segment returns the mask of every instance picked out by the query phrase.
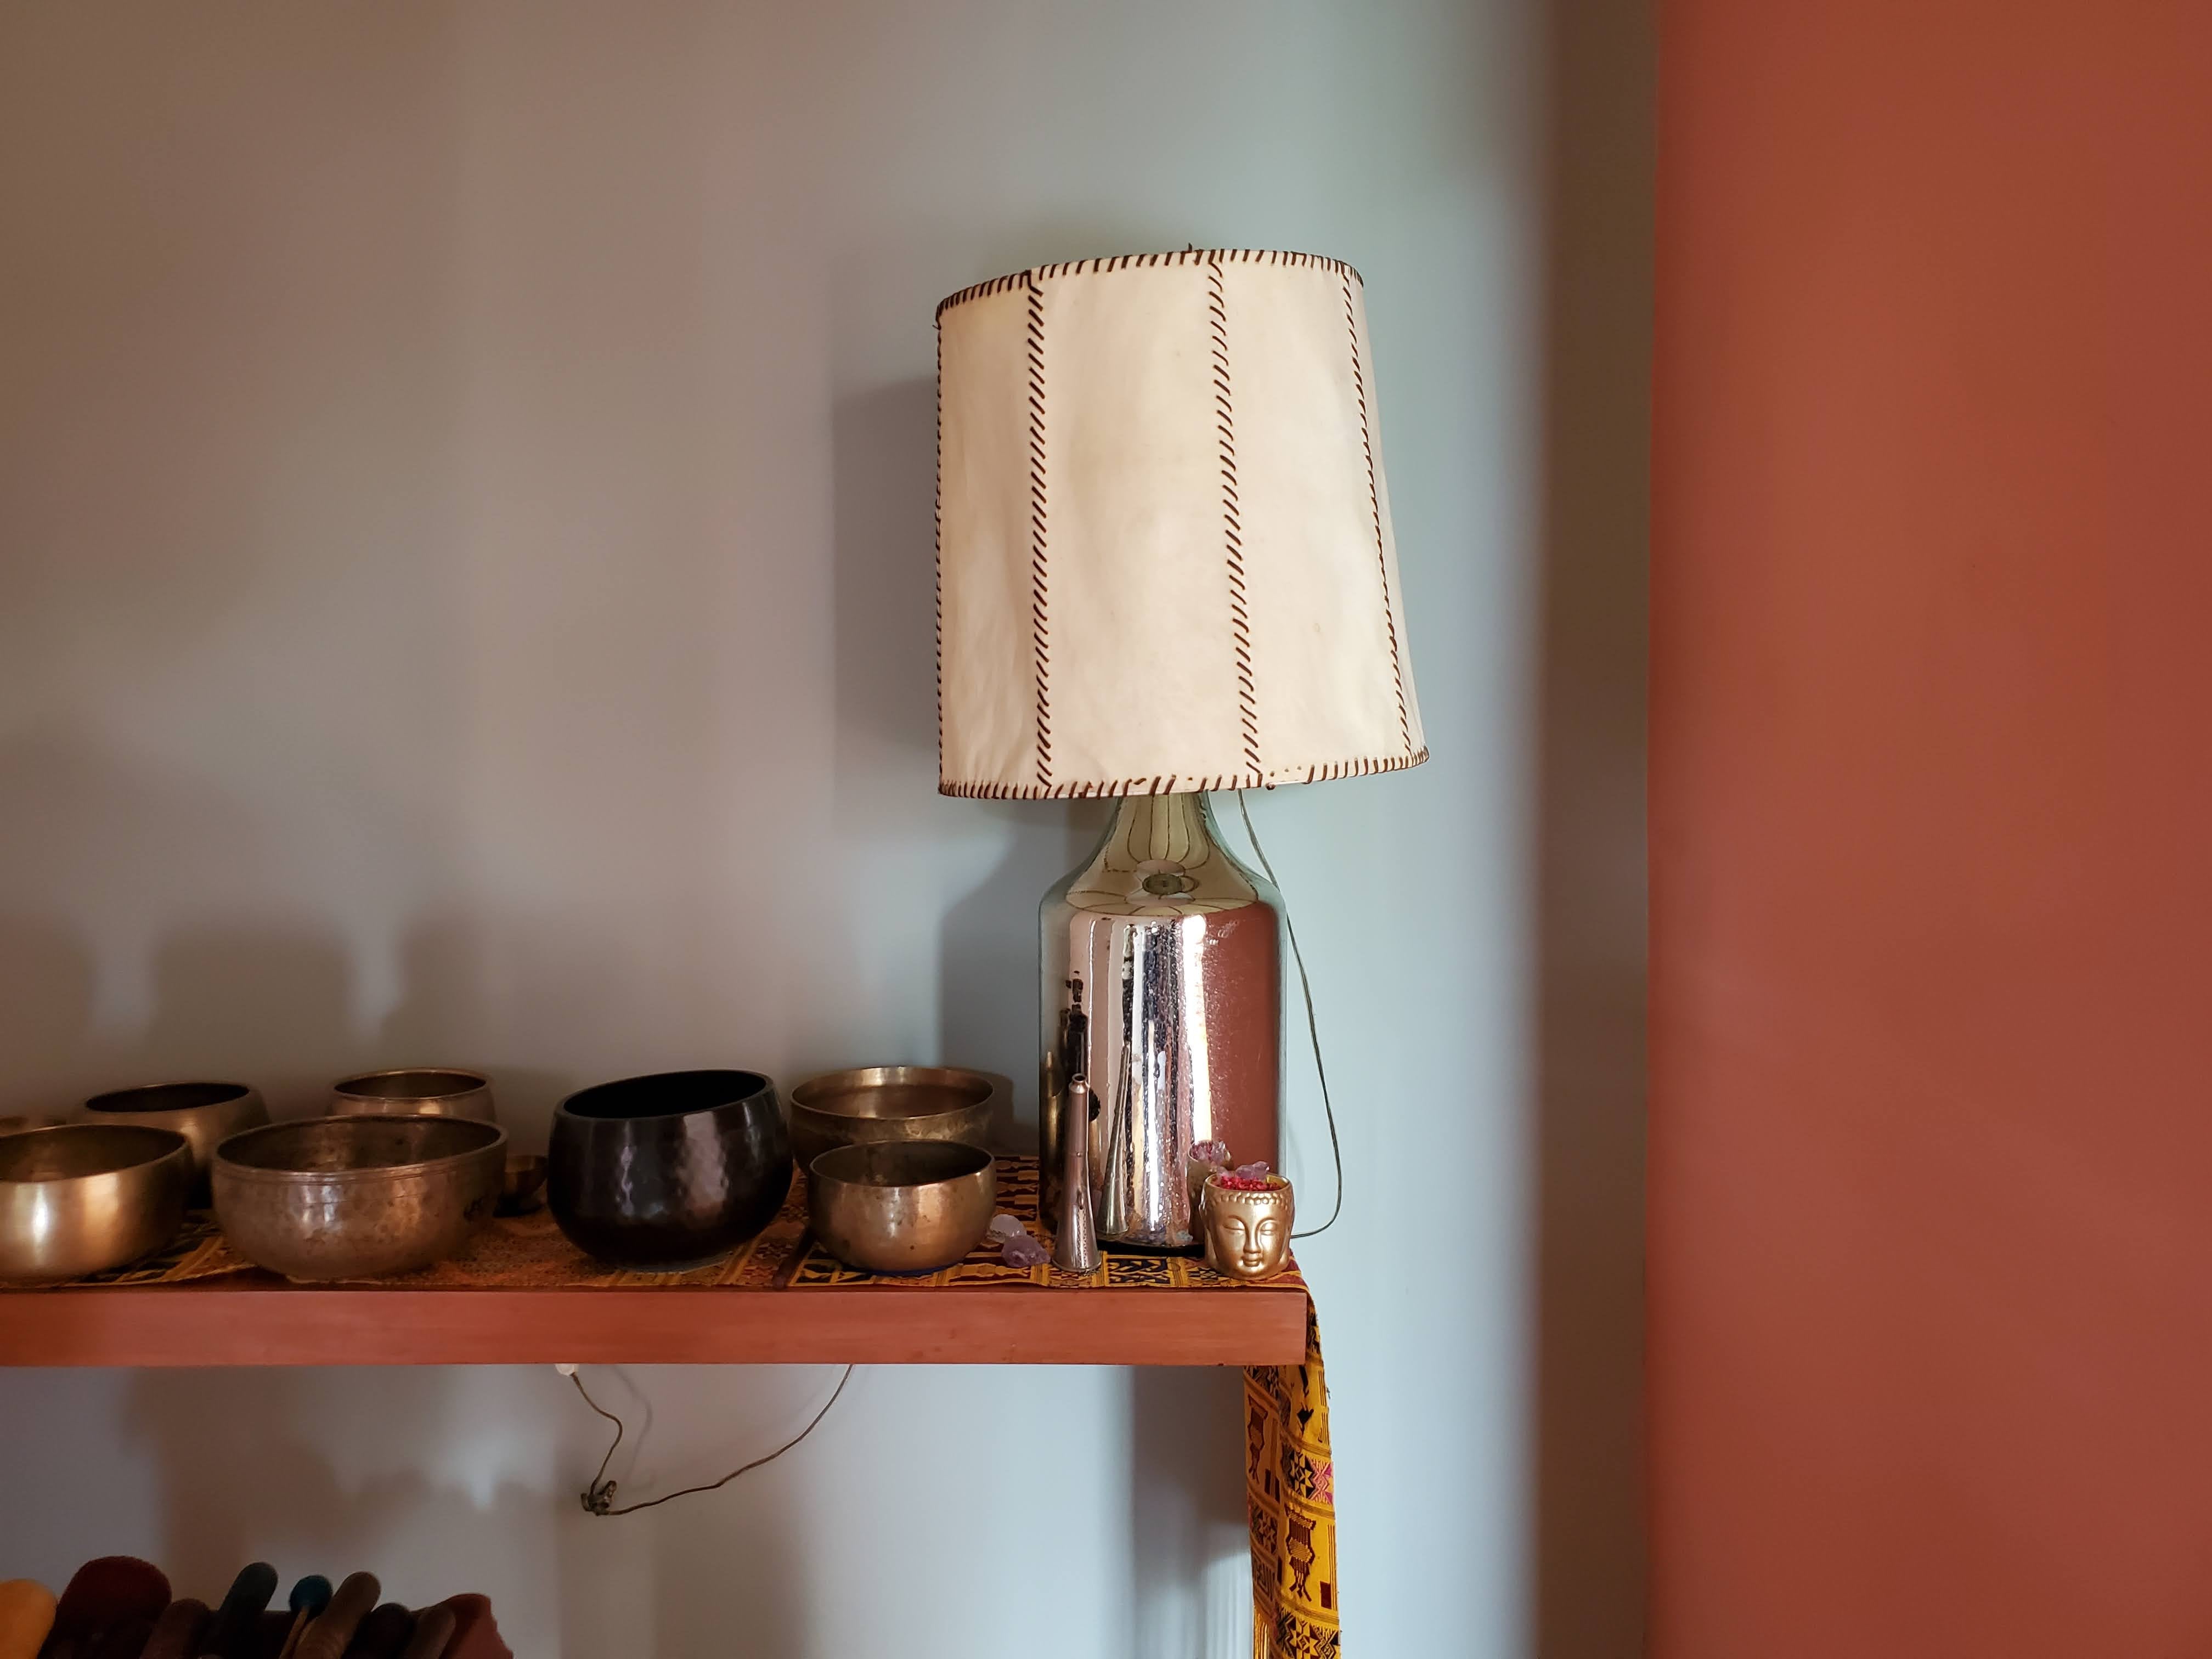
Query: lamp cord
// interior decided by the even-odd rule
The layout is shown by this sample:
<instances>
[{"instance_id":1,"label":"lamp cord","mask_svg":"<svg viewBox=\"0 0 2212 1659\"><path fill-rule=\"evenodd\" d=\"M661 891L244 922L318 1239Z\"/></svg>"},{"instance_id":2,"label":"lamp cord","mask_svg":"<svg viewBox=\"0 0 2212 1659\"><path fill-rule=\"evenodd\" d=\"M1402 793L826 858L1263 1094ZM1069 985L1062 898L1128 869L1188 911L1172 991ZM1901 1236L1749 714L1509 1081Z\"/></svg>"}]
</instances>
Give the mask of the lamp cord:
<instances>
[{"instance_id":1,"label":"lamp cord","mask_svg":"<svg viewBox=\"0 0 2212 1659\"><path fill-rule=\"evenodd\" d=\"M1340 1139L1324 1063L1312 990L1287 901L1283 898L1282 912L1300 982L1316 1069L1325 1112L1334 1173L1335 1195L1330 1215L1319 1226L1291 1233L1293 1240L1310 1237L1328 1231L1340 1214L1344 1194L1343 1169ZM1235 792L1248 837L1266 875L1281 899L1282 887L1256 834L1243 788Z\"/></svg>"},{"instance_id":2,"label":"lamp cord","mask_svg":"<svg viewBox=\"0 0 2212 1659\"><path fill-rule=\"evenodd\" d=\"M850 1379L855 1366L848 1364L828 1401L799 1433L774 1451L745 1464L713 1482L684 1488L654 1498L617 1507L613 1503L617 1483L605 1478L607 1468L624 1438L625 1426L619 1417L599 1406L588 1393L579 1371L572 1370L567 1373L582 1400L592 1411L615 1425L616 1433L590 1486L579 1496L585 1511L596 1516L611 1517L631 1514L687 1496L716 1491L744 1474L776 1460L804 1441L829 1413Z\"/></svg>"}]
</instances>

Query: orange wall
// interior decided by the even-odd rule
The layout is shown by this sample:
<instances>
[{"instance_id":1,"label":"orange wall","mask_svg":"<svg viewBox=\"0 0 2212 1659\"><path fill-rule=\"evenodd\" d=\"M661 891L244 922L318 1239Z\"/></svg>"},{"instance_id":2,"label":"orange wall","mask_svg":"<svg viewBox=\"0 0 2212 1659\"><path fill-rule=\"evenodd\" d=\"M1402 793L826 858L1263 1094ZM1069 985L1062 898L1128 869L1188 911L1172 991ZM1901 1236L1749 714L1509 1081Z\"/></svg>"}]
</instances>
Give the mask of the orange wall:
<instances>
[{"instance_id":1,"label":"orange wall","mask_svg":"<svg viewBox=\"0 0 2212 1659\"><path fill-rule=\"evenodd\" d=\"M1661 1659L2196 1655L2212 1653L2212 5L2139 0L1669 0L1662 10L1651 729L1652 992L1649 1369L1655 1654Z\"/></svg>"}]
</instances>

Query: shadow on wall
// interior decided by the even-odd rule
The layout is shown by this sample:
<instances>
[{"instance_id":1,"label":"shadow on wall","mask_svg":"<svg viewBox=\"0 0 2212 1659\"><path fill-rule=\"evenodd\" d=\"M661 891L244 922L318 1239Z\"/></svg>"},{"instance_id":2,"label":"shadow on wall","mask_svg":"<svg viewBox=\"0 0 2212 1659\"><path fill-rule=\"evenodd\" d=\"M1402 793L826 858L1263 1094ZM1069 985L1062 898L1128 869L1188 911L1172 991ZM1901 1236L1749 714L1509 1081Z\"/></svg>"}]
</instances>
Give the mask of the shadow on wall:
<instances>
[{"instance_id":1,"label":"shadow on wall","mask_svg":"<svg viewBox=\"0 0 2212 1659\"><path fill-rule=\"evenodd\" d=\"M469 1499L447 1472L410 1468L346 1483L336 1472L335 1458L380 1440L400 1445L449 1414L450 1379L435 1371L296 1371L286 1370L188 1370L135 1377L125 1419L126 1431L151 1445L159 1462L163 1569L210 1601L243 1565L281 1547L289 1578L313 1570L333 1578L364 1568L387 1580L394 1595L403 1592L390 1547L411 1525L460 1501L469 1528L491 1527L520 1538L544 1528L544 1495L504 1484L485 1503ZM313 1438L301 1425L311 1418L345 1424L351 1445L343 1448ZM477 1587L456 1584L428 1599Z\"/></svg>"},{"instance_id":2,"label":"shadow on wall","mask_svg":"<svg viewBox=\"0 0 2212 1659\"><path fill-rule=\"evenodd\" d=\"M402 1064L478 1064L470 1048L484 1027L484 951L492 930L480 920L421 918L397 941L397 989L389 1006L366 1020L359 1013L360 947L329 920L295 918L225 897L270 856L251 812L202 786L128 767L84 734L60 732L0 747L0 1048L12 1061L0 1085L0 1109L61 1115L96 1090L191 1077L233 1079L259 1087L280 1116L320 1110L331 1082L349 1073ZM501 1065L495 1068L501 1116L520 1139L541 1135L554 1103L578 1082L568 1074ZM588 964L589 944L570 937L560 951L532 953L533 972L557 978L561 963ZM73 896L69 921L40 908L46 892ZM204 896L180 913L178 892Z\"/></svg>"},{"instance_id":3,"label":"shadow on wall","mask_svg":"<svg viewBox=\"0 0 2212 1659\"><path fill-rule=\"evenodd\" d=\"M1033 1124L1037 1010L1036 915L1041 896L1092 848L1111 811L1104 802L937 800L936 665L933 640L914 624L934 611L933 511L936 416L933 380L876 386L839 400L833 411L835 522L836 807L839 818L883 841L940 836L946 820L993 833L1004 849L997 864L969 891L939 902L937 1060L1006 1071L1014 1078L1018 1122Z\"/></svg>"},{"instance_id":4,"label":"shadow on wall","mask_svg":"<svg viewBox=\"0 0 2212 1659\"><path fill-rule=\"evenodd\" d=\"M251 815L204 787L130 769L81 733L59 732L0 748L0 801L9 805L0 837L0 1045L16 1062L0 1085L0 1105L49 1113L64 1111L90 1089L191 1076L235 1077L259 1086L275 1101L307 1104L337 1076L392 1048L434 1040L451 1018L436 1000L424 1000L367 1033L350 1017L350 953L333 931L278 915L256 921L207 919L233 911L221 898L235 877L269 856ZM198 916L161 923L174 889L206 893ZM72 896L70 922L40 911L46 892ZM448 986L466 977L458 969L440 975Z\"/></svg>"},{"instance_id":5,"label":"shadow on wall","mask_svg":"<svg viewBox=\"0 0 2212 1659\"><path fill-rule=\"evenodd\" d=\"M917 801L926 801L936 788L935 665L933 639L917 623L934 611L935 392L933 380L910 380L869 388L839 399L833 410L834 585L836 733L836 806L840 817L872 824L912 822Z\"/></svg>"},{"instance_id":6,"label":"shadow on wall","mask_svg":"<svg viewBox=\"0 0 2212 1659\"><path fill-rule=\"evenodd\" d=\"M212 1601L247 1560L271 1559L285 1583L307 1572L374 1571L390 1598L417 1604L460 1592L485 1593L516 1651L605 1656L721 1651L733 1628L744 1632L744 1651L791 1655L808 1650L803 1534L778 1504L726 1505L719 1514L604 1520L586 1516L565 1487L550 1492L505 1474L483 1480L470 1465L539 1457L507 1444L480 1455L489 1412L507 1432L552 1442L563 1472L593 1467L585 1444L599 1430L543 1367L490 1374L479 1383L443 1370L398 1368L308 1371L252 1370L138 1373L131 1384L125 1425L153 1448L160 1468L161 1564L181 1589ZM649 1436L650 1401L617 1369L594 1368L594 1383L631 1421L634 1432L609 1473L626 1479ZM404 1461L409 1447L443 1445L452 1465L423 1468ZM551 1579L557 1604L540 1606L532 1594Z\"/></svg>"},{"instance_id":7,"label":"shadow on wall","mask_svg":"<svg viewBox=\"0 0 2212 1659\"><path fill-rule=\"evenodd\" d=\"M1251 1613L1249 1536L1241 1453L1244 1443L1242 1370L1146 1368L1135 1372L1131 1393L1132 1443L1131 1561L1136 1590L1134 1651L1148 1659L1237 1653L1249 1638Z\"/></svg>"},{"instance_id":8,"label":"shadow on wall","mask_svg":"<svg viewBox=\"0 0 2212 1659\"><path fill-rule=\"evenodd\" d=\"M1591 0L1551 11L1552 107L1539 803L1537 1237L1536 1651L1545 1659L1613 1659L1643 1650L1644 1564L1641 1450L1645 955L1645 772L1654 58L1652 21L1639 0Z\"/></svg>"}]
</instances>

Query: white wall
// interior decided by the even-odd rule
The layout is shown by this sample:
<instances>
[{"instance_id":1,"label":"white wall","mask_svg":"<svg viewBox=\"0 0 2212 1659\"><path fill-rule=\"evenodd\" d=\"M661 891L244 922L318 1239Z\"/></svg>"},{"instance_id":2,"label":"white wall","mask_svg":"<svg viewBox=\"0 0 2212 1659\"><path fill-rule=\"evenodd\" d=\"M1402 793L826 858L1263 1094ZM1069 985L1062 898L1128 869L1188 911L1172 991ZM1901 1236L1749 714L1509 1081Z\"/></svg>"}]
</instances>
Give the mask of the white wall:
<instances>
[{"instance_id":1,"label":"white wall","mask_svg":"<svg viewBox=\"0 0 2212 1659\"><path fill-rule=\"evenodd\" d=\"M1034 902L1093 832L1089 809L936 797L929 650L932 304L957 286L1032 262L1191 242L1322 250L1364 270L1430 766L1255 802L1307 940L1345 1118L1346 1219L1305 1249L1329 1353L1352 1653L1510 1655L1527 1643L1528 931L1537 44L1521 3L995 4L13 7L0 24L0 1109L60 1107L98 1087L206 1073L253 1079L294 1111L349 1068L441 1060L484 1066L526 1136L571 1087L641 1069L740 1063L790 1079L830 1065L938 1058L1032 1074ZM404 1600L483 1589L522 1656L1239 1654L1246 1589L1233 1373L867 1369L808 1445L727 1492L611 1522L578 1510L601 1431L550 1370L0 1374L0 1571L59 1578L94 1553L143 1553L204 1596L256 1554L291 1574L373 1566ZM653 1415L627 1493L722 1472L803 1423L835 1373L793 1370L600 1371L605 1392ZM1316 1097L1297 1066L1291 1167L1311 1207L1328 1193Z\"/></svg>"}]
</instances>

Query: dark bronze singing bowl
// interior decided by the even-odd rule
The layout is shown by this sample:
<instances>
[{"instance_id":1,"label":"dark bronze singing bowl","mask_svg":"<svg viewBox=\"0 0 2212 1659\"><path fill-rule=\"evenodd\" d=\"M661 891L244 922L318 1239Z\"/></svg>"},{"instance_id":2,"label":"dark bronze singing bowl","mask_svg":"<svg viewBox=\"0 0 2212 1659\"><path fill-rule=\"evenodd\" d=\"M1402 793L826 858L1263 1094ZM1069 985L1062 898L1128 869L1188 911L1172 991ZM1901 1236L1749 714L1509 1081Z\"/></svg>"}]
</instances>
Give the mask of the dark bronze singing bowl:
<instances>
[{"instance_id":1,"label":"dark bronze singing bowl","mask_svg":"<svg viewBox=\"0 0 2212 1659\"><path fill-rule=\"evenodd\" d=\"M258 1265L301 1281L374 1278L421 1267L459 1252L478 1223L491 1214L501 1188L507 1140L500 1127L470 1119L428 1115L354 1115L282 1122L234 1136L218 1149L212 1175L216 1218L234 1249Z\"/></svg>"},{"instance_id":2,"label":"dark bronze singing bowl","mask_svg":"<svg viewBox=\"0 0 2212 1659\"><path fill-rule=\"evenodd\" d=\"M774 1218L788 1191L793 1172L790 1144L773 1082L762 1074L740 1071L687 1071L632 1078L585 1089L561 1103L550 1136L548 1201L561 1231L585 1253L616 1266L649 1270L672 1270L709 1261L755 1236Z\"/></svg>"},{"instance_id":3,"label":"dark bronze singing bowl","mask_svg":"<svg viewBox=\"0 0 2212 1659\"><path fill-rule=\"evenodd\" d=\"M30 1129L0 1137L0 1279L19 1284L61 1280L119 1267L167 1243L182 1224L191 1175L191 1147L180 1133L133 1125L76 1124Z\"/></svg>"},{"instance_id":4,"label":"dark bronze singing bowl","mask_svg":"<svg viewBox=\"0 0 2212 1659\"><path fill-rule=\"evenodd\" d=\"M809 1222L819 1243L847 1264L879 1273L913 1274L932 1272L959 1261L980 1242L988 1230L996 1197L995 1164L989 1152L973 1146L936 1139L854 1144L823 1153L809 1166Z\"/></svg>"},{"instance_id":5,"label":"dark bronze singing bowl","mask_svg":"<svg viewBox=\"0 0 2212 1659\"><path fill-rule=\"evenodd\" d=\"M791 1091L791 1136L799 1166L811 1170L817 1156L836 1146L868 1142L928 1139L984 1145L990 1137L995 1086L991 1075L963 1068L908 1066L856 1067L811 1078Z\"/></svg>"}]
</instances>

